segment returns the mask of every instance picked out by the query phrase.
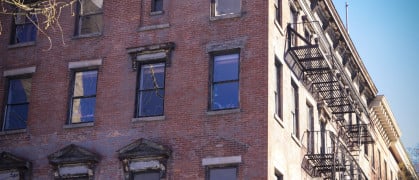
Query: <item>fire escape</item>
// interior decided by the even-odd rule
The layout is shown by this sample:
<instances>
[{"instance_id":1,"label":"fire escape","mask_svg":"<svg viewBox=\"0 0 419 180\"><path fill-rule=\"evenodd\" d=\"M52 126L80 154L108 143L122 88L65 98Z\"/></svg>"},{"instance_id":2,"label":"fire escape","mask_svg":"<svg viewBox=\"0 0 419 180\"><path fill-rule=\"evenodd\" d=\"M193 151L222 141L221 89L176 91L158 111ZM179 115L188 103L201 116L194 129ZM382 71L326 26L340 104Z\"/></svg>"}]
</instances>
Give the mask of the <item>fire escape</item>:
<instances>
[{"instance_id":1,"label":"fire escape","mask_svg":"<svg viewBox=\"0 0 419 180\"><path fill-rule=\"evenodd\" d=\"M300 79L308 90L312 93L318 103L323 105L332 115L330 120L335 123L337 128L336 132L326 131L324 128L320 131L310 131L306 132L307 138L308 149L302 164L307 173L314 177L322 177L326 179L342 179L346 178L355 179L366 179L365 175L358 164L357 158L362 144L368 144L374 142L369 130L369 126L361 121L361 112L368 113L368 110L360 103L361 99L352 84L352 79L344 71L344 66L336 58L332 47L324 34L326 27L319 24L319 22L307 22L289 24L287 28L287 49L285 57L285 61L296 77ZM297 32L296 28L298 24L301 25L307 25L314 29L318 37L314 43Z\"/></svg>"}]
</instances>

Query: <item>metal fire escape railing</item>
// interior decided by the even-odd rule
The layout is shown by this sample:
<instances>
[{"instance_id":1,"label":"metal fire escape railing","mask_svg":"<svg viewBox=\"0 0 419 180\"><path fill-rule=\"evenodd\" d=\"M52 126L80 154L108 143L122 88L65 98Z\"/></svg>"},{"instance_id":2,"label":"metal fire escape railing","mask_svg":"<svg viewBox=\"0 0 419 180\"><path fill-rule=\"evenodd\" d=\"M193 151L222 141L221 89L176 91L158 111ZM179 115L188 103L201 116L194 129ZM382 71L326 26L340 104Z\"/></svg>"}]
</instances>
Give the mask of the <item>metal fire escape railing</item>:
<instances>
[{"instance_id":1,"label":"metal fire escape railing","mask_svg":"<svg viewBox=\"0 0 419 180\"><path fill-rule=\"evenodd\" d=\"M366 175L363 172L361 168L354 157L352 156L350 151L346 147L343 142L340 141L338 136L337 136L331 131L306 131L303 138L307 140L307 153L304 157L302 167L310 176L315 177L324 177L327 179L343 179L348 178L354 180L358 179L362 180L366 179Z\"/></svg>"},{"instance_id":2,"label":"metal fire escape railing","mask_svg":"<svg viewBox=\"0 0 419 180\"><path fill-rule=\"evenodd\" d=\"M336 117L334 120L341 120L337 117L342 117L342 115L350 113L359 113L358 111L360 108L359 101L353 98L357 98L356 94L351 86L352 82L348 79L344 73L344 71L332 52L331 47L325 39L324 34L318 33L319 38L317 43L313 44L302 36L289 25L287 28L288 44L288 50L285 60L298 79L302 79L307 87L315 97L317 101L326 104L326 105ZM350 127L345 127L346 130L351 130L350 136L366 136L370 135L368 129L363 128L369 126L366 124L359 123L355 126L362 126L362 128ZM301 40L298 45L292 42L294 38ZM341 122L340 126L347 126L346 124ZM357 129L367 131L359 131L355 133ZM315 25L319 22L310 22ZM364 141L365 143L369 143L371 141ZM348 138L353 140L355 138Z\"/></svg>"},{"instance_id":3,"label":"metal fire escape railing","mask_svg":"<svg viewBox=\"0 0 419 180\"><path fill-rule=\"evenodd\" d=\"M351 79L345 74L343 66L338 61L333 53L332 47L326 39L321 26L316 22L305 22L292 25L290 23L287 28L287 50L285 56L285 60L292 71L303 83L306 87L313 95L318 102L325 105L333 115L332 119L340 126L339 133L339 146L336 146L337 150L326 153L327 151L320 153L309 151L305 157L307 168L305 168L308 173L314 176L324 175L327 177L337 177L336 172L343 172L338 175L346 174L352 177L353 171L361 171L359 174L363 174L358 166L352 167L352 171L346 172L349 164L350 167L357 163L354 157L358 153L349 153L355 151L359 152L360 144L373 143L372 136L370 133L368 124L363 123L359 121L354 125L352 125L352 120L346 116L350 114L356 114L358 120L361 112L368 113L360 102L360 98L352 85ZM316 29L317 42L313 44L294 29L299 24L304 24L308 23ZM340 163L339 156L343 156L347 157L344 162L345 170ZM330 141L335 143L338 141Z\"/></svg>"}]
</instances>

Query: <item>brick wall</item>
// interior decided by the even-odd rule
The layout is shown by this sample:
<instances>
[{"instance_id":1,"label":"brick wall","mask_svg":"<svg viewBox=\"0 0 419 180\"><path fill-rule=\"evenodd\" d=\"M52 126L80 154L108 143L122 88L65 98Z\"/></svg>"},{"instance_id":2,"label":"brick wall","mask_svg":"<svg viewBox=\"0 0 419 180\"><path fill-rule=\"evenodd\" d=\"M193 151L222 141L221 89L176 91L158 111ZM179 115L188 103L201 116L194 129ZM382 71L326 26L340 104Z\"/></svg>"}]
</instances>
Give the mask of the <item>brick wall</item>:
<instances>
[{"instance_id":1,"label":"brick wall","mask_svg":"<svg viewBox=\"0 0 419 180\"><path fill-rule=\"evenodd\" d=\"M100 155L101 159L95 170L95 179L123 179L122 165L117 156L117 150L140 138L146 138L170 147L173 152L169 159L166 179L205 179L205 169L201 164L202 158L241 155L243 160L239 167L238 179L267 179L267 173L267 82L267 41L268 37L266 8L268 2L242 0L242 17L214 20L210 20L210 1L200 2L188 0L164 2L164 14L152 16L148 14L149 4L138 0L132 1L123 0L119 1L105 1L103 5L104 25L103 34L99 36L81 38L73 37L75 20L68 8L63 10L60 21L63 31L63 44L60 32L49 28L46 33L52 37L52 50L47 50L50 44L45 36L38 32L36 44L32 46L9 48L11 16L0 15L3 26L3 33L0 37L0 71L31 66L36 66L36 71L33 75L27 131L22 133L0 135L0 151L7 151L27 159L33 163L33 179L53 179L52 169L48 162L47 156L72 143L85 148ZM135 105L135 95L137 72L133 71L127 48L137 47L174 41L176 47L173 53L171 66L166 69L165 100L165 117L164 121L132 122ZM206 51L207 44L231 41L244 38L245 42L240 54L240 111L226 114L208 114L209 64L210 56ZM68 68L68 62L102 59L102 64L99 68L94 126L75 128L64 128L68 113L71 72ZM170 24L167 28L138 31L143 27L153 26L159 24ZM1 88L0 93L0 104L4 104L5 90ZM6 77L0 79L0 88L6 86Z\"/></svg>"}]
</instances>

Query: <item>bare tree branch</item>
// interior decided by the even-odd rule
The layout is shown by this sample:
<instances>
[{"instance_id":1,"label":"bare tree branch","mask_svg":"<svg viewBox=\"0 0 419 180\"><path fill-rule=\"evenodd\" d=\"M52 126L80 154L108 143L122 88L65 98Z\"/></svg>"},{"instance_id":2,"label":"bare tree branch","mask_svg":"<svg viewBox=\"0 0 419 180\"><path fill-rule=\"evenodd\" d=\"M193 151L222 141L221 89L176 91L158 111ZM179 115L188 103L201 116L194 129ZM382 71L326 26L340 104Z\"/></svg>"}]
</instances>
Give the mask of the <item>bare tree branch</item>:
<instances>
[{"instance_id":1,"label":"bare tree branch","mask_svg":"<svg viewBox=\"0 0 419 180\"><path fill-rule=\"evenodd\" d=\"M47 38L50 44L48 50L52 48L52 43L51 38L46 32L50 27L55 31L56 27L61 34L61 38L63 45L65 45L62 26L60 24L59 20L61 16L62 10L65 8L70 8L71 12L71 16L75 16L74 9L74 4L80 0L0 0L0 14L8 15L16 17L19 16L25 16L33 24L34 24L38 31ZM0 35L2 35L2 23L0 20ZM30 17L35 16L36 22ZM43 22L39 22L40 19Z\"/></svg>"}]
</instances>

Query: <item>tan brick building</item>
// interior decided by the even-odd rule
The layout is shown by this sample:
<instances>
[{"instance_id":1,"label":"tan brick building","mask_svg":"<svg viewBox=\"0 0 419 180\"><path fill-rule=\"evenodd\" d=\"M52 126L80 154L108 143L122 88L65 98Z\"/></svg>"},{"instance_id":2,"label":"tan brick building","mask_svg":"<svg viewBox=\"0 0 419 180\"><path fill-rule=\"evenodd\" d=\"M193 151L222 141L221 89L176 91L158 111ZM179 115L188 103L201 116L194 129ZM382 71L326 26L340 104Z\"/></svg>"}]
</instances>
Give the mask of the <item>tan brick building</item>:
<instances>
[{"instance_id":1,"label":"tan brick building","mask_svg":"<svg viewBox=\"0 0 419 180\"><path fill-rule=\"evenodd\" d=\"M387 179L397 179L398 163L409 163L406 153L380 141L395 132L381 131L377 125L384 121L375 119L372 103L378 98L377 90L342 24L331 0L273 0L261 1L239 0L178 1L148 0L121 1L81 0L78 4L64 9L60 18L62 33L49 29L46 33L51 36L52 49L48 50L50 43L44 34L35 28L29 18L41 24L43 19L21 16L14 18L1 14L0 18L4 28L0 40L0 71L3 76L0 80L0 100L3 106L0 137L0 179L192 179L224 180L239 179L373 179L377 170L366 163L369 159L364 150L377 142L382 152L383 172L388 172Z\"/></svg>"}]
</instances>

